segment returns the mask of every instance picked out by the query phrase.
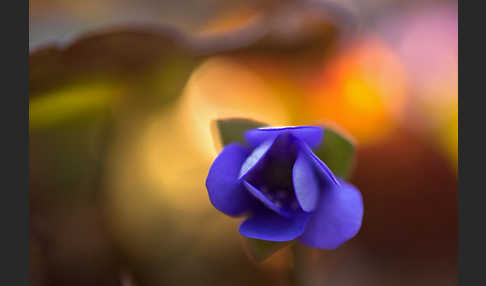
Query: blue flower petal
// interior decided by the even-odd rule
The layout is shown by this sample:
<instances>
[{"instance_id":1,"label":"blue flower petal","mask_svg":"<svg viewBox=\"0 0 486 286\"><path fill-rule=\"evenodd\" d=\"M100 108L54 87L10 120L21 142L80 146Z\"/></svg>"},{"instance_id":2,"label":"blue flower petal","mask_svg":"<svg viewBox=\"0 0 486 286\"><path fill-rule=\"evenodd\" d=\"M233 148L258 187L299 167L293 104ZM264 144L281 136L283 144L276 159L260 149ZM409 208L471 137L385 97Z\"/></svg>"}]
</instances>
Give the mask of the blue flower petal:
<instances>
[{"instance_id":1,"label":"blue flower petal","mask_svg":"<svg viewBox=\"0 0 486 286\"><path fill-rule=\"evenodd\" d=\"M305 144L300 144L300 149L303 153L304 156L308 158L309 162L311 162L317 171L318 176L321 180L321 182L323 182L331 186L338 186L341 184L340 183L336 177L325 163L317 157L309 147Z\"/></svg>"},{"instance_id":2,"label":"blue flower petal","mask_svg":"<svg viewBox=\"0 0 486 286\"><path fill-rule=\"evenodd\" d=\"M290 162L296 158L298 143L299 140L291 134L287 132L283 132L276 137L268 139L254 149L242 165L239 175L240 179L247 177L251 173L256 170L262 170L269 162L269 156L272 157L270 161L276 159L280 162L285 163Z\"/></svg>"},{"instance_id":3,"label":"blue flower petal","mask_svg":"<svg viewBox=\"0 0 486 286\"><path fill-rule=\"evenodd\" d=\"M270 200L258 189L251 184L246 181L243 181L243 184L252 195L259 200L267 207L278 214L288 218L292 217L293 215L292 213L288 211L277 206L276 203Z\"/></svg>"},{"instance_id":4,"label":"blue flower petal","mask_svg":"<svg viewBox=\"0 0 486 286\"><path fill-rule=\"evenodd\" d=\"M285 218L267 209L260 208L251 217L247 219L240 225L239 230L242 235L249 238L271 241L290 241L300 236L304 232L306 224L309 218L310 214L302 212L299 214L291 218Z\"/></svg>"},{"instance_id":5,"label":"blue flower petal","mask_svg":"<svg viewBox=\"0 0 486 286\"><path fill-rule=\"evenodd\" d=\"M292 179L296 197L302 209L307 212L310 212L314 210L317 204L319 196L319 181L317 176L312 162L310 158L302 151L300 151L294 164L292 174Z\"/></svg>"},{"instance_id":6,"label":"blue flower petal","mask_svg":"<svg viewBox=\"0 0 486 286\"><path fill-rule=\"evenodd\" d=\"M321 194L316 211L312 215L303 234L299 237L299 241L308 246L313 248L324 249L334 249L338 247L343 243L355 236L358 232L361 226L363 215L363 201L360 193L355 187L348 183L342 182L340 187L329 188Z\"/></svg>"},{"instance_id":7,"label":"blue flower petal","mask_svg":"<svg viewBox=\"0 0 486 286\"><path fill-rule=\"evenodd\" d=\"M322 142L324 132L323 127L317 126L299 126L295 127L282 127L278 128L274 127L264 128L258 128L246 131L245 134L245 139L251 146L255 147L259 145L268 140L276 138L277 136L286 132L289 132L296 137L300 139L306 143L312 148L318 147Z\"/></svg>"},{"instance_id":8,"label":"blue flower petal","mask_svg":"<svg viewBox=\"0 0 486 286\"><path fill-rule=\"evenodd\" d=\"M252 151L252 152L246 159L243 163L239 172L238 178L242 178L256 166L257 166L260 161L261 161L272 146L275 140L275 138L269 140L264 142Z\"/></svg>"},{"instance_id":9,"label":"blue flower petal","mask_svg":"<svg viewBox=\"0 0 486 286\"><path fill-rule=\"evenodd\" d=\"M236 144L228 144L222 151L215 160L211 166L206 181L206 185L211 203L219 210L229 215L235 216L240 214L249 209L255 202L252 196L247 191L238 178L239 171L249 152L243 146Z\"/></svg>"}]
</instances>

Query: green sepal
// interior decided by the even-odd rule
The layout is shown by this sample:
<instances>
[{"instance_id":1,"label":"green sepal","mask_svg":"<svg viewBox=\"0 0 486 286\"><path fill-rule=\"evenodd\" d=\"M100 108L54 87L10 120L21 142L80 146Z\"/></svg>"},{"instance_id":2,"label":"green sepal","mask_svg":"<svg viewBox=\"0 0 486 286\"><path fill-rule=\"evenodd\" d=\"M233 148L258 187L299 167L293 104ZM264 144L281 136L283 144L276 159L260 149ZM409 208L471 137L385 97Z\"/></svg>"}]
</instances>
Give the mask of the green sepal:
<instances>
[{"instance_id":1,"label":"green sepal","mask_svg":"<svg viewBox=\"0 0 486 286\"><path fill-rule=\"evenodd\" d=\"M349 178L354 164L355 146L353 140L332 128L328 127L324 127L324 132L323 141L321 145L313 151L331 170L335 174L345 179Z\"/></svg>"},{"instance_id":2,"label":"green sepal","mask_svg":"<svg viewBox=\"0 0 486 286\"><path fill-rule=\"evenodd\" d=\"M224 146L231 143L237 143L246 144L244 137L245 131L261 127L267 126L267 124L252 120L243 118L230 118L228 119L219 119L214 121L215 129L213 133L214 137L219 139L220 146Z\"/></svg>"},{"instance_id":3,"label":"green sepal","mask_svg":"<svg viewBox=\"0 0 486 286\"><path fill-rule=\"evenodd\" d=\"M288 246L289 246L295 242L295 240L289 241L280 242L272 241L268 241L243 237L243 241L245 250L248 256L249 256L257 262L262 262L274 254L278 251Z\"/></svg>"}]
</instances>

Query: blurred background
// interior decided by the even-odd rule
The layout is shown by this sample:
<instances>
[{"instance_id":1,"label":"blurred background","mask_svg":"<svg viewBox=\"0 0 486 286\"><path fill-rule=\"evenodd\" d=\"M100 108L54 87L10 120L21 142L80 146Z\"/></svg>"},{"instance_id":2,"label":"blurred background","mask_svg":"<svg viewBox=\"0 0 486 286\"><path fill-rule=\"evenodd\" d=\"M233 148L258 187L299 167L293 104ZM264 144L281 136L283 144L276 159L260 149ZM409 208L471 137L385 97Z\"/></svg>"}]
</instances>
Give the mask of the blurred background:
<instances>
[{"instance_id":1,"label":"blurred background","mask_svg":"<svg viewBox=\"0 0 486 286\"><path fill-rule=\"evenodd\" d=\"M362 229L355 238L333 251L306 250L304 285L457 285L457 142L458 132L457 1L351 0L308 1L278 0L185 0L181 1L147 0L132 1L122 0L30 0L30 276L33 285L289 285L289 273L294 267L290 250L285 248L260 265L246 256L237 227L240 221L221 214L210 204L204 184L209 167L221 147L213 140L211 120L224 117L246 117L276 125L298 125L325 124L337 126L356 139L357 158L351 180L363 193L365 209Z\"/></svg>"}]
</instances>

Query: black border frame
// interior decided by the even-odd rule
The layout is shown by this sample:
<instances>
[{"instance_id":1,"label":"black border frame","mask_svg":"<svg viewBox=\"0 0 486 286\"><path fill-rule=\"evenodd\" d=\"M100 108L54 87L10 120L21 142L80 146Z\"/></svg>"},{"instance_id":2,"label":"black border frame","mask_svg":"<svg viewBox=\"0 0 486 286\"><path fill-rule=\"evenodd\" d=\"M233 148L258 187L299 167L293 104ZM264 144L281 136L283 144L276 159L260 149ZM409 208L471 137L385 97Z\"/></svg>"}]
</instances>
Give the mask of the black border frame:
<instances>
[{"instance_id":1,"label":"black border frame","mask_svg":"<svg viewBox=\"0 0 486 286\"><path fill-rule=\"evenodd\" d=\"M459 98L458 114L459 116L458 159L459 190L458 194L459 224L459 285L484 285L486 279L484 273L484 260L486 235L483 229L485 213L484 203L486 199L484 184L481 180L484 176L484 168L480 160L485 158L484 151L486 145L481 126L485 121L483 117L485 105L478 102L474 104L474 99L482 98L481 78L483 74L479 68L474 72L472 66L481 67L478 57L483 55L485 46L482 40L481 28L484 27L482 9L478 7L472 7L473 1L462 1L458 3L459 23L459 52L458 56L459 62L458 68L459 82L458 90ZM467 11L464 3L468 3L469 7ZM470 137L465 137L468 132Z\"/></svg>"},{"instance_id":2,"label":"black border frame","mask_svg":"<svg viewBox=\"0 0 486 286\"><path fill-rule=\"evenodd\" d=\"M2 99L7 100L2 105L0 120L2 124L2 141L1 155L3 166L2 178L3 194L0 209L0 219L2 226L2 237L1 249L3 264L1 270L2 276L0 284L7 285L29 285L29 253L30 249L29 238L29 129L29 56L29 1L4 1L1 6L2 16L1 30L3 35L2 48L2 66L3 70L2 83Z\"/></svg>"}]
</instances>

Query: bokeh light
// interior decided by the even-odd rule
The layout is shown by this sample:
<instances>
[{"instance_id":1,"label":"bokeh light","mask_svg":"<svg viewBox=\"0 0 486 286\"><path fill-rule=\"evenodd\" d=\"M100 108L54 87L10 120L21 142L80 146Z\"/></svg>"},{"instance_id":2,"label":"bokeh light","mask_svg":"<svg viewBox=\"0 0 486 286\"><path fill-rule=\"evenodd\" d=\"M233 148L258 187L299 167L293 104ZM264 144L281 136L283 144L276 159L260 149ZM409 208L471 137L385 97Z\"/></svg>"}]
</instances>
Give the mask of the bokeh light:
<instances>
[{"instance_id":1,"label":"bokeh light","mask_svg":"<svg viewBox=\"0 0 486 286\"><path fill-rule=\"evenodd\" d=\"M403 112L407 87L406 83L407 79L402 63L396 54L385 42L375 35L367 35L346 47L328 62L324 63L322 71L315 79L315 83L311 83L308 100L309 112L309 117L314 119L330 121L347 130L357 139L359 144L371 144L380 140L387 136L392 129L396 127L396 121L397 115Z\"/></svg>"}]
</instances>

